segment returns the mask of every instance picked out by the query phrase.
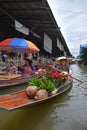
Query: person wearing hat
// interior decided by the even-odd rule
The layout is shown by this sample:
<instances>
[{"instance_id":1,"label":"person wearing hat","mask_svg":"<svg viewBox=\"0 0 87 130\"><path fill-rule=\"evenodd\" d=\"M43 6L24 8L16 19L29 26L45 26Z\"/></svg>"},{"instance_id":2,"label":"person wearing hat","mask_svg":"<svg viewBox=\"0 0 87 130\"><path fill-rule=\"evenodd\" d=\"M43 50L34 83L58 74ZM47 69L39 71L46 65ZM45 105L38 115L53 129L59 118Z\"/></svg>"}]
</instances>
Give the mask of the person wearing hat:
<instances>
[{"instance_id":1,"label":"person wearing hat","mask_svg":"<svg viewBox=\"0 0 87 130\"><path fill-rule=\"evenodd\" d=\"M64 55L63 57L60 57L56 59L57 63L58 64L54 67L57 68L62 71L65 71L69 73L69 67L67 63L67 59Z\"/></svg>"},{"instance_id":2,"label":"person wearing hat","mask_svg":"<svg viewBox=\"0 0 87 130\"><path fill-rule=\"evenodd\" d=\"M26 56L25 60L28 60L29 66L30 64L31 69L33 72L34 74L36 72L36 68L31 59L27 57Z\"/></svg>"},{"instance_id":3,"label":"person wearing hat","mask_svg":"<svg viewBox=\"0 0 87 130\"><path fill-rule=\"evenodd\" d=\"M24 64L22 68L21 66L21 72L24 77L27 77L31 75L32 74L31 63L32 63L30 59L26 58L24 58L25 63Z\"/></svg>"}]
</instances>

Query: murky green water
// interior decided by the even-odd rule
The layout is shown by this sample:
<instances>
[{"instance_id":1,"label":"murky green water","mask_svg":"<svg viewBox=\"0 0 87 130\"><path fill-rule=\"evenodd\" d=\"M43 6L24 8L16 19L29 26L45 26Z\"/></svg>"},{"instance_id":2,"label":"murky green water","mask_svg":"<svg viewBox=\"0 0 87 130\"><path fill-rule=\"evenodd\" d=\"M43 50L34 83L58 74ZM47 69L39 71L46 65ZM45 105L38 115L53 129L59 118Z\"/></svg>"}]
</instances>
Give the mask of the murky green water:
<instances>
[{"instance_id":1,"label":"murky green water","mask_svg":"<svg viewBox=\"0 0 87 130\"><path fill-rule=\"evenodd\" d=\"M8 112L4 110L0 110L0 130L87 130L87 82L85 84L81 84L79 87L78 81L76 81L74 80L73 86L69 91L53 100L43 104L38 105L33 107L17 110L12 112ZM71 68L72 66L73 75L81 80L87 81L87 71L87 67L81 67L77 65L72 65ZM19 86L18 88L16 87L13 91L12 87L7 90L0 90L0 94L14 91L19 90ZM26 86L20 86L23 88Z\"/></svg>"}]
</instances>

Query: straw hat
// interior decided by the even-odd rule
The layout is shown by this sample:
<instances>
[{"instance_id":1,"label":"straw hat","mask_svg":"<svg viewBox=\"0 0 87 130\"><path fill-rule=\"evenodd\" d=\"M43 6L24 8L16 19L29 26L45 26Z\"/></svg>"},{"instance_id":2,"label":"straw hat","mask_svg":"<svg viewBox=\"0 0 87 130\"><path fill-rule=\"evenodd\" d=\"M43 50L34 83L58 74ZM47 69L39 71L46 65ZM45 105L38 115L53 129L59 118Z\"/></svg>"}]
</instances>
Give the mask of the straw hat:
<instances>
[{"instance_id":1,"label":"straw hat","mask_svg":"<svg viewBox=\"0 0 87 130\"><path fill-rule=\"evenodd\" d=\"M28 57L24 58L25 61L29 61L28 62L31 67L32 61L29 57Z\"/></svg>"},{"instance_id":2,"label":"straw hat","mask_svg":"<svg viewBox=\"0 0 87 130\"><path fill-rule=\"evenodd\" d=\"M64 56L56 58L56 61L59 62L62 60L66 60L67 62L67 58Z\"/></svg>"}]
</instances>

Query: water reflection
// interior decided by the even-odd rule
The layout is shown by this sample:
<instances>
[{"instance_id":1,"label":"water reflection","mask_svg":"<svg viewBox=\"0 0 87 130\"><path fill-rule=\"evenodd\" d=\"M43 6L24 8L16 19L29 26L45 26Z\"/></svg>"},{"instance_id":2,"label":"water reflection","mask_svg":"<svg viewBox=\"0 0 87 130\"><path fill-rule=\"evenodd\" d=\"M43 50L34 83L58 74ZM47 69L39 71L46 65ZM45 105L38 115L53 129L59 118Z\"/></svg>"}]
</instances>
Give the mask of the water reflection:
<instances>
[{"instance_id":1,"label":"water reflection","mask_svg":"<svg viewBox=\"0 0 87 130\"><path fill-rule=\"evenodd\" d=\"M0 130L4 130L8 128L9 130L11 129L16 130L14 129L26 130L30 130L28 129L34 130L38 129L39 130L45 126L44 124L45 124L47 120L44 120L47 118L49 111L47 110L50 110L45 107L43 110L43 107L45 106L38 106L36 107L30 108L30 109L28 108L20 110L18 110L14 112L10 112L10 113L4 111L0 111L4 114L5 114L4 116L8 117L6 118L4 117L3 121L0 123Z\"/></svg>"},{"instance_id":2,"label":"water reflection","mask_svg":"<svg viewBox=\"0 0 87 130\"><path fill-rule=\"evenodd\" d=\"M0 116L0 120L2 120L2 122L0 124L0 130L6 130L6 128L15 130L16 129L27 130L31 129L32 130L51 130L54 125L53 126L54 122L54 119L52 118L52 114L58 106L58 108L59 108L65 105L66 105L68 104L64 102L64 98L66 101L69 100L69 96L67 95L65 99L65 96L67 93L68 95L68 92L64 94L64 96L61 96L43 104L38 105L34 107L28 108L29 107L20 110L12 111L14 112L9 112L2 110L0 110L1 115Z\"/></svg>"},{"instance_id":3,"label":"water reflection","mask_svg":"<svg viewBox=\"0 0 87 130\"><path fill-rule=\"evenodd\" d=\"M87 85L83 84L79 86L78 87L78 82L74 80L73 87L69 94L69 95L71 98L66 102L66 100L64 101L67 103L68 104L61 107L57 107L54 112L55 113L52 113L53 116L51 117L56 117L56 119L54 118L52 119L55 119L55 123L53 127L53 130L66 130L64 129L71 130L86 130L87 128L87 113L86 115L87 111L87 98L85 94L87 94L87 91L85 91L85 88ZM81 68L81 67L77 65L73 65L72 67L73 73L74 76L82 80L86 78L85 75L87 75L87 73L85 70L85 74L83 71L83 76L80 74L82 74L83 68Z\"/></svg>"},{"instance_id":4,"label":"water reflection","mask_svg":"<svg viewBox=\"0 0 87 130\"><path fill-rule=\"evenodd\" d=\"M0 130L39 130L86 130L87 128L87 85L85 84L77 85L79 84L78 81L74 80L73 82L73 86L69 91L62 95L50 101L33 107L17 110L12 112L8 112L3 110L0 110ZM87 67L83 67L76 65L72 65L73 76L74 76L80 79L81 80L87 80ZM6 90L8 93L12 91L16 91L17 89L18 88L14 88L14 90L9 89L8 91ZM4 91L3 92L2 90L1 95Z\"/></svg>"},{"instance_id":5,"label":"water reflection","mask_svg":"<svg viewBox=\"0 0 87 130\"><path fill-rule=\"evenodd\" d=\"M86 73L87 75L87 66L80 66L82 65L79 66L83 73L85 74Z\"/></svg>"}]
</instances>

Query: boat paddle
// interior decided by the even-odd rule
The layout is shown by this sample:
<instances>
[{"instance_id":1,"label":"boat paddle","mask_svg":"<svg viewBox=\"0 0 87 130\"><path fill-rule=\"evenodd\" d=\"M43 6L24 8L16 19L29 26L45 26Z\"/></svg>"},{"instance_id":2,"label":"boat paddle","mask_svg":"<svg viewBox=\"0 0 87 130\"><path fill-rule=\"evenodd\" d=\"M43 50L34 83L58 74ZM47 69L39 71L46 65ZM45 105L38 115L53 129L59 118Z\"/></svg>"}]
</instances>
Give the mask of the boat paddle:
<instances>
[{"instance_id":1,"label":"boat paddle","mask_svg":"<svg viewBox=\"0 0 87 130\"><path fill-rule=\"evenodd\" d=\"M73 76L68 73L72 79L74 79L81 83L85 83L84 82ZM58 70L60 69L53 67L55 66L49 65L49 67L61 73L64 71Z\"/></svg>"},{"instance_id":2,"label":"boat paddle","mask_svg":"<svg viewBox=\"0 0 87 130\"><path fill-rule=\"evenodd\" d=\"M54 66L51 65L47 66L61 73L64 71L59 70L59 69L54 67ZM73 76L69 74L71 78L76 80L82 84L83 82L84 84L84 82ZM20 66L20 68L27 70L27 69L24 68Z\"/></svg>"}]
</instances>

